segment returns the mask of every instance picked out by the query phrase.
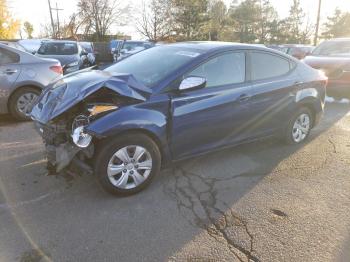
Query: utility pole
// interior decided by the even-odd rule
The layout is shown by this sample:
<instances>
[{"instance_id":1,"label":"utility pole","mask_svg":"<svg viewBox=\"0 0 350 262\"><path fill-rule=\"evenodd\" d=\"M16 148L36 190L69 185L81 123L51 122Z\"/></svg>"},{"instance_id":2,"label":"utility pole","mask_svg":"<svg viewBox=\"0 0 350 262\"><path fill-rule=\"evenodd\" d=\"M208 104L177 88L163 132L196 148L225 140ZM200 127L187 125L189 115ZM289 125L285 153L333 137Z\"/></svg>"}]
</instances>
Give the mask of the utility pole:
<instances>
[{"instance_id":1,"label":"utility pole","mask_svg":"<svg viewBox=\"0 0 350 262\"><path fill-rule=\"evenodd\" d=\"M318 11L317 15L316 30L314 40L314 45L316 46L318 41L318 37L319 31L320 20L321 6L322 0L319 0Z\"/></svg>"},{"instance_id":2,"label":"utility pole","mask_svg":"<svg viewBox=\"0 0 350 262\"><path fill-rule=\"evenodd\" d=\"M52 31L52 37L55 37L55 28L52 14L52 10L50 0L48 0L49 9L51 21Z\"/></svg>"},{"instance_id":3,"label":"utility pole","mask_svg":"<svg viewBox=\"0 0 350 262\"><path fill-rule=\"evenodd\" d=\"M52 10L56 11L57 26L57 30L56 37L59 38L60 36L59 37L60 32L60 28L59 17L59 13L57 12L65 10L63 9L59 9L56 1L56 8L52 8Z\"/></svg>"}]
</instances>

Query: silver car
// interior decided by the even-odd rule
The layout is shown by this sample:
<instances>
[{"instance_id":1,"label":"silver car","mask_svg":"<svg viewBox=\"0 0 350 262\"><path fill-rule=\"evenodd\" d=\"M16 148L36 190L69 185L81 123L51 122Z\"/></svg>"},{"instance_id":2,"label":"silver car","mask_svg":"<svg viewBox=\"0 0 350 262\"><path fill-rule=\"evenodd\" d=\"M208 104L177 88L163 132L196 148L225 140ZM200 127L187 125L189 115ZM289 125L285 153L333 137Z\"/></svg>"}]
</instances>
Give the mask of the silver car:
<instances>
[{"instance_id":1,"label":"silver car","mask_svg":"<svg viewBox=\"0 0 350 262\"><path fill-rule=\"evenodd\" d=\"M45 59L34 56L33 55L15 48L10 47L0 43L0 114L11 113L17 120L28 120L33 103L40 94L42 89L55 79L62 76L62 68L60 62L54 59Z\"/></svg>"}]
</instances>

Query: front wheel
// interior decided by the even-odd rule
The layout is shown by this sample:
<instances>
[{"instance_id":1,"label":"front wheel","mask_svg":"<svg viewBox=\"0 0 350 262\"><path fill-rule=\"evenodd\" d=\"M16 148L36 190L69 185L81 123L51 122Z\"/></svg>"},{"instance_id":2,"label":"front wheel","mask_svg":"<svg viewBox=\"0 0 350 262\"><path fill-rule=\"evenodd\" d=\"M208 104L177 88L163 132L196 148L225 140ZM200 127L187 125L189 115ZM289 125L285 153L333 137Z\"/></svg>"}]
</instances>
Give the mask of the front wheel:
<instances>
[{"instance_id":1,"label":"front wheel","mask_svg":"<svg viewBox=\"0 0 350 262\"><path fill-rule=\"evenodd\" d=\"M142 190L149 185L154 176L160 172L161 162L161 154L155 142L147 136L140 134L133 134L121 136L111 141L106 141L101 146L96 158L94 171L98 178L101 185L107 192L118 195L128 195L136 193Z\"/></svg>"},{"instance_id":2,"label":"front wheel","mask_svg":"<svg viewBox=\"0 0 350 262\"><path fill-rule=\"evenodd\" d=\"M312 127L313 120L313 116L311 112L308 108L300 108L292 118L287 127L285 136L287 144L299 144L305 141L309 135Z\"/></svg>"}]
</instances>

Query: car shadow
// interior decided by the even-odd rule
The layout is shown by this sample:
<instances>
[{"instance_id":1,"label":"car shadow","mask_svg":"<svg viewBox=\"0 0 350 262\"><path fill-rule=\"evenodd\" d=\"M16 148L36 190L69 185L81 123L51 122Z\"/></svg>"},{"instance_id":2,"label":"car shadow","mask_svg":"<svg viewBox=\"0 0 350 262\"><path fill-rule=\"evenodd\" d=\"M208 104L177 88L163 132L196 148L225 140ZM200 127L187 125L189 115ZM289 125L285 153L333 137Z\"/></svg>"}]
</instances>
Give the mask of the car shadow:
<instances>
[{"instance_id":1,"label":"car shadow","mask_svg":"<svg viewBox=\"0 0 350 262\"><path fill-rule=\"evenodd\" d=\"M306 159L302 162L283 170L278 169L279 164L292 156L297 152L304 149L316 139L324 134L349 112L349 104L332 103L327 105L324 121L312 131L306 143L299 145L289 146L274 138L267 139L223 150L192 159L180 162L163 172L161 181L164 191L176 204L178 210L190 224L205 231L214 239L224 239L229 247L239 250L243 255L233 254L238 260L245 259L252 261L259 261L259 258L253 255L253 238L249 231L246 220L232 209L234 205L257 185L260 181L273 172L285 172L307 168L313 169L317 168L321 169L324 166L316 167ZM271 212L280 217L287 216L285 212L271 207ZM325 140L329 147L335 146L331 140ZM327 154L320 163L327 163L328 159ZM240 238L236 239L238 231Z\"/></svg>"},{"instance_id":2,"label":"car shadow","mask_svg":"<svg viewBox=\"0 0 350 262\"><path fill-rule=\"evenodd\" d=\"M20 122L16 120L10 115L8 114L0 114L0 127L2 126L6 126L16 124Z\"/></svg>"},{"instance_id":3,"label":"car shadow","mask_svg":"<svg viewBox=\"0 0 350 262\"><path fill-rule=\"evenodd\" d=\"M34 173L43 170L44 163L40 162L43 156L40 152L31 155L30 159L20 156L15 159L7 160L7 165L15 167L18 173L8 182L9 200L34 199L15 206L20 226L30 233L31 240L48 250L53 257L65 252L67 246L64 240L68 233L70 245L84 241L85 249L78 253L81 260L108 258L113 248L117 247L110 258L117 256L119 261L156 261L168 259L197 237L203 231L207 233L213 241L220 241L233 250L239 250L239 255L233 252L231 256L237 256L237 260L244 259L259 261L253 251L253 238L245 218L236 212L232 207L274 170L279 164L307 146L330 129L350 111L349 104L332 103L327 105L324 120L313 131L305 144L288 147L275 139L269 139L215 152L178 163L164 170L144 192L125 198L116 198L106 193L97 185L92 176L75 176L67 182L67 178L52 178ZM46 226L46 235L56 235L54 248L47 244L45 236L39 229L43 225L55 225L50 228ZM27 180L34 178L38 183L20 187L22 180ZM291 167L296 169L311 164L306 160L299 165ZM275 209L274 213L281 217L285 215L284 211ZM130 247L137 247L134 252L130 252ZM205 257L189 258L206 260ZM332 142L325 141L330 147ZM0 160L0 166L5 165ZM103 245L98 245L103 239Z\"/></svg>"}]
</instances>

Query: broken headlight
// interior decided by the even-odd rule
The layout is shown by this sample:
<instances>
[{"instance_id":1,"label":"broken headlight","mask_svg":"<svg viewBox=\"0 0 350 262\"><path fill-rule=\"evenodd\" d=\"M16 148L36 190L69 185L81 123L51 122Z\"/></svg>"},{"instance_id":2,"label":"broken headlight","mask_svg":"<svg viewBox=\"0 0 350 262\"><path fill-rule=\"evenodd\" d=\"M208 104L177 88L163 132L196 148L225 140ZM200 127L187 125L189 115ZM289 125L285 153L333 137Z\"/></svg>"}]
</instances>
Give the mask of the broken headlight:
<instances>
[{"instance_id":1,"label":"broken headlight","mask_svg":"<svg viewBox=\"0 0 350 262\"><path fill-rule=\"evenodd\" d=\"M118 107L114 105L106 104L100 104L98 105L91 105L88 109L89 113L90 111L90 116L95 116L101 113L102 113L118 109Z\"/></svg>"},{"instance_id":2,"label":"broken headlight","mask_svg":"<svg viewBox=\"0 0 350 262\"><path fill-rule=\"evenodd\" d=\"M74 118L72 125L72 132L71 136L73 141L77 146L81 148L85 148L89 146L92 140L92 136L85 132L85 127L89 125L90 122L88 117L84 115L78 115L78 116Z\"/></svg>"}]
</instances>

